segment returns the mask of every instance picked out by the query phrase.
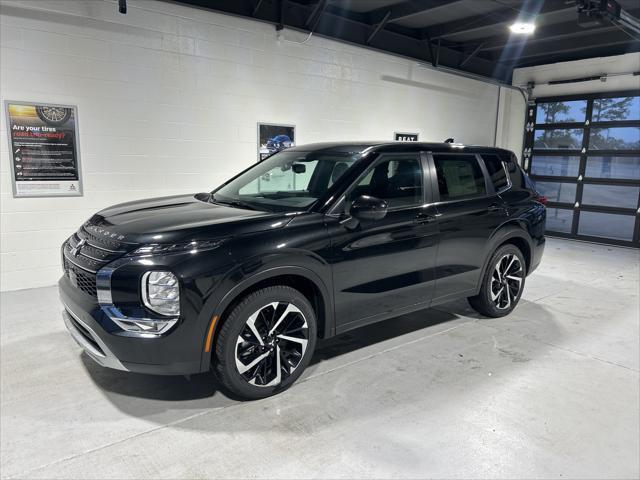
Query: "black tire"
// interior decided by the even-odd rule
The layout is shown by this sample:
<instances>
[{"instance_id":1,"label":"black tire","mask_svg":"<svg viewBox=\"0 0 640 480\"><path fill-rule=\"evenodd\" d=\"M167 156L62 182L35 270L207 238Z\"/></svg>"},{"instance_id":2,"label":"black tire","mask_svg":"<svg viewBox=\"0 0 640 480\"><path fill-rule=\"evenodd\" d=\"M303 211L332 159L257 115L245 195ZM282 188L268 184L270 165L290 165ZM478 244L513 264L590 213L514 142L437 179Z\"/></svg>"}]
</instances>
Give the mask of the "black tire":
<instances>
[{"instance_id":1,"label":"black tire","mask_svg":"<svg viewBox=\"0 0 640 480\"><path fill-rule=\"evenodd\" d=\"M70 119L72 111L70 108L62 107L58 107L36 106L36 112L39 118L49 125L54 126L60 126L66 123Z\"/></svg>"},{"instance_id":2,"label":"black tire","mask_svg":"<svg viewBox=\"0 0 640 480\"><path fill-rule=\"evenodd\" d=\"M497 318L507 315L516 307L520 299L525 285L526 273L526 264L522 252L515 245L507 244L498 248L491 257L483 277L480 291L478 295L468 298L468 302L474 310L485 316ZM518 260L513 262L507 275L501 275L497 272L502 268L507 268L513 257ZM515 285L520 285L516 294ZM514 279L520 277L520 282Z\"/></svg>"},{"instance_id":3,"label":"black tire","mask_svg":"<svg viewBox=\"0 0 640 480\"><path fill-rule=\"evenodd\" d=\"M300 376L309 363L315 347L317 334L317 323L314 311L306 297L297 290L288 286L271 286L253 292L240 301L224 318L215 345L214 369L223 386L231 393L239 398L251 400L263 398L282 392L291 386ZM260 357L265 357L255 366L241 373L240 368L248 367ZM248 324L253 317L252 327ZM296 341L287 340L295 337ZM270 328L274 333L269 334Z\"/></svg>"}]
</instances>

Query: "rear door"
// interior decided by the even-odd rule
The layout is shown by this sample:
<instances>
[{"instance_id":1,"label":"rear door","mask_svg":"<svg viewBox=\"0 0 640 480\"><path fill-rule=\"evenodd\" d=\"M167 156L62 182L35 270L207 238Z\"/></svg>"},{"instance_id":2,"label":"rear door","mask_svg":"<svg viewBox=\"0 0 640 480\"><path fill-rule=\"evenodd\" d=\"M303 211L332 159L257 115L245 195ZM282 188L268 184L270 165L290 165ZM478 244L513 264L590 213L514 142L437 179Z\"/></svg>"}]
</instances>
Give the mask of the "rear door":
<instances>
[{"instance_id":1,"label":"rear door","mask_svg":"<svg viewBox=\"0 0 640 480\"><path fill-rule=\"evenodd\" d=\"M509 181L503 162L496 156L487 156L487 167L480 156L472 153L435 153L430 156L436 184L432 187L437 198L436 208L439 216L440 237L436 267L436 299L440 301L459 296L473 294L478 282L488 251L488 240L496 229L508 219L506 205L499 194L501 189L509 188Z\"/></svg>"}]
</instances>

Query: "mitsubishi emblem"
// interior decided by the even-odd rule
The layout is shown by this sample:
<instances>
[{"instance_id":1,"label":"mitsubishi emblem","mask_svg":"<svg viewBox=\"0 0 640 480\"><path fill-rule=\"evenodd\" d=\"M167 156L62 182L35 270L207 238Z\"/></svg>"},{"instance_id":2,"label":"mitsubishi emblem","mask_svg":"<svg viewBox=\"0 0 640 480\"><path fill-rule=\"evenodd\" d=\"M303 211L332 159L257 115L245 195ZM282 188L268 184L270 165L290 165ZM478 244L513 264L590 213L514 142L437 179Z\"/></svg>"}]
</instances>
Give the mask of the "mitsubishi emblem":
<instances>
[{"instance_id":1,"label":"mitsubishi emblem","mask_svg":"<svg viewBox=\"0 0 640 480\"><path fill-rule=\"evenodd\" d=\"M72 248L70 253L75 257L78 255L83 245L86 244L86 240L84 239L80 239L76 246Z\"/></svg>"}]
</instances>

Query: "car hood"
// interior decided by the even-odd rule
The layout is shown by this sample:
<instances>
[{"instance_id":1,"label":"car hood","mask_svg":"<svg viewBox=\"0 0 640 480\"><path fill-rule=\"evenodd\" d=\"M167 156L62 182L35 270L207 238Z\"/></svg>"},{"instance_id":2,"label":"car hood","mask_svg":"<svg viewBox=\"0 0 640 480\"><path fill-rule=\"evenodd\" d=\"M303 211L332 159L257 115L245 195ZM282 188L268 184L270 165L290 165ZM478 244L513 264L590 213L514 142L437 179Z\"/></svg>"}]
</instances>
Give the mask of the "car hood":
<instances>
[{"instance_id":1,"label":"car hood","mask_svg":"<svg viewBox=\"0 0 640 480\"><path fill-rule=\"evenodd\" d=\"M102 230L101 234L122 236L121 241L129 243L169 243L220 238L284 227L295 216L291 214L258 211L211 203L205 200L200 200L193 195L179 195L134 201L115 205L102 210L92 217L88 223Z\"/></svg>"}]
</instances>

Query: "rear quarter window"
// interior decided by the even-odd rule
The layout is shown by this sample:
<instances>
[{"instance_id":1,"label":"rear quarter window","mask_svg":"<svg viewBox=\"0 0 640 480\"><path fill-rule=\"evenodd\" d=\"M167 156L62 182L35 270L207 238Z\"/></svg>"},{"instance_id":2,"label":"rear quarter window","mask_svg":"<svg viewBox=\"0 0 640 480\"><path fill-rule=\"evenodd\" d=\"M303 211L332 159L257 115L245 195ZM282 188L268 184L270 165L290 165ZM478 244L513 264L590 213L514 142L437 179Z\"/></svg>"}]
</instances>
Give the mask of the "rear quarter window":
<instances>
[{"instance_id":1,"label":"rear quarter window","mask_svg":"<svg viewBox=\"0 0 640 480\"><path fill-rule=\"evenodd\" d=\"M509 174L510 180L513 188L518 189L526 189L531 188L530 182L528 182L526 177L523 171L515 161L512 160L507 162L507 170Z\"/></svg>"},{"instance_id":2,"label":"rear quarter window","mask_svg":"<svg viewBox=\"0 0 640 480\"><path fill-rule=\"evenodd\" d=\"M495 191L498 192L504 191L509 185L507 174L503 160L498 155L484 154L481 156L487 169L490 179L494 186Z\"/></svg>"}]
</instances>

